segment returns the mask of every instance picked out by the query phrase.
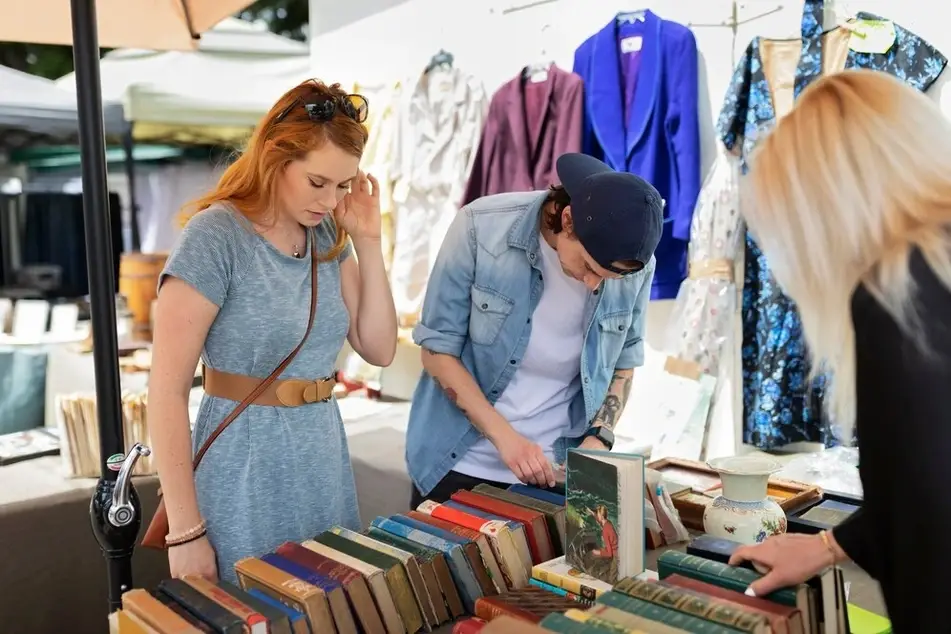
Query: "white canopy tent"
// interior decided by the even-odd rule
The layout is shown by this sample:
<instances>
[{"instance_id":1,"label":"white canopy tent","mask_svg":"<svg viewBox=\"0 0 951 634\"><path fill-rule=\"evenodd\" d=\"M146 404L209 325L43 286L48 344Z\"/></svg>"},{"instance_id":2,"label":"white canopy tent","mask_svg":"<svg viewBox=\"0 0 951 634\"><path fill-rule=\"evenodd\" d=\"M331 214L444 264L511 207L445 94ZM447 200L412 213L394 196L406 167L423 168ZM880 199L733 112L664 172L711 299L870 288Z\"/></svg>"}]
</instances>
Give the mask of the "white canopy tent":
<instances>
[{"instance_id":1,"label":"white canopy tent","mask_svg":"<svg viewBox=\"0 0 951 634\"><path fill-rule=\"evenodd\" d=\"M24 145L36 141L37 137L56 142L74 141L78 134L78 118L75 91L68 91L50 80L18 71L0 65L0 127L6 140L10 141L17 140L16 145ZM110 135L120 135L128 128L123 116L121 103L116 100L104 100L103 107L106 133Z\"/></svg>"},{"instance_id":2,"label":"white canopy tent","mask_svg":"<svg viewBox=\"0 0 951 634\"><path fill-rule=\"evenodd\" d=\"M133 123L135 141L229 143L242 140L278 97L296 83L311 75L308 45L269 32L265 26L229 17L204 35L195 51L158 52L121 48L106 55L100 63L103 100L116 100L123 104L125 118ZM62 89L74 90L75 78L70 74L56 81Z\"/></svg>"}]
</instances>

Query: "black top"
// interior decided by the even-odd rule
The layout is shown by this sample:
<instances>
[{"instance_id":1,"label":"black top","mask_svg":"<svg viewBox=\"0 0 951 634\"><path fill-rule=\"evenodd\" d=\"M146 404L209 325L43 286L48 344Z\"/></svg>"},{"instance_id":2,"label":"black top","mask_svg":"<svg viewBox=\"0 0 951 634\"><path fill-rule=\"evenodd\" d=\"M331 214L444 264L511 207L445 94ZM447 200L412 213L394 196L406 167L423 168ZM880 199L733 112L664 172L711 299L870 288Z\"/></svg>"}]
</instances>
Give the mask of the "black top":
<instances>
[{"instance_id":1,"label":"black top","mask_svg":"<svg viewBox=\"0 0 951 634\"><path fill-rule=\"evenodd\" d=\"M920 329L926 338L927 355L900 331L895 321L862 286L853 296L852 315L856 336L856 426L864 501L862 508L834 530L835 538L852 560L879 581L894 631L898 634L951 631L951 580L951 376L951 294L917 253L911 257L911 271L917 287L914 297L921 317Z\"/></svg>"}]
</instances>

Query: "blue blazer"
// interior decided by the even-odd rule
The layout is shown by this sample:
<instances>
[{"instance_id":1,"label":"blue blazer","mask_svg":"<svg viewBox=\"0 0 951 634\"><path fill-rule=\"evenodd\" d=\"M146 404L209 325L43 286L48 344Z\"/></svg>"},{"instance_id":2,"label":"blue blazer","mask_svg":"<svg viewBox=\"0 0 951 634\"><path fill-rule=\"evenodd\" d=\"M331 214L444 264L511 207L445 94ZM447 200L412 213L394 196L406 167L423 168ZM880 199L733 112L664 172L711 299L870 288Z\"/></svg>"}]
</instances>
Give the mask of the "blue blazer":
<instances>
[{"instance_id":1,"label":"blue blazer","mask_svg":"<svg viewBox=\"0 0 951 634\"><path fill-rule=\"evenodd\" d=\"M656 252L656 268L651 297L655 299L674 299L687 271L687 249L693 212L701 184L700 166L701 162L698 114L698 55L695 37L686 26L662 19L649 11L644 11L636 20L630 21L619 16L583 43L575 52L574 71L584 79L585 93L582 151L602 160L616 170L634 173L651 182L666 200L664 233ZM641 37L638 71L627 78L623 73L619 42L629 37ZM625 108L625 95L634 90L629 108ZM625 126L625 109L629 112Z\"/></svg>"}]
</instances>

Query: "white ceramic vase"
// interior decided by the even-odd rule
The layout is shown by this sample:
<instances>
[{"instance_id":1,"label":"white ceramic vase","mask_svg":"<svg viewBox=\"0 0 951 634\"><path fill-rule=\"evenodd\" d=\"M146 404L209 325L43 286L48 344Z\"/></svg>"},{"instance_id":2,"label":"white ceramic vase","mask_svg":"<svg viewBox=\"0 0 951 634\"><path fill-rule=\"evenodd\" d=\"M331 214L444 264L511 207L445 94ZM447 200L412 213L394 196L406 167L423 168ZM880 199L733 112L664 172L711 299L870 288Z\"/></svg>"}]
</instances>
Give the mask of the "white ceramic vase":
<instances>
[{"instance_id":1,"label":"white ceramic vase","mask_svg":"<svg viewBox=\"0 0 951 634\"><path fill-rule=\"evenodd\" d=\"M707 534L745 544L760 543L770 536L785 533L787 529L787 518L780 505L767 497L769 476L781 469L779 462L766 458L755 456L733 456L711 460L707 464L718 473L722 483L722 491L705 510L703 517L704 530Z\"/></svg>"}]
</instances>

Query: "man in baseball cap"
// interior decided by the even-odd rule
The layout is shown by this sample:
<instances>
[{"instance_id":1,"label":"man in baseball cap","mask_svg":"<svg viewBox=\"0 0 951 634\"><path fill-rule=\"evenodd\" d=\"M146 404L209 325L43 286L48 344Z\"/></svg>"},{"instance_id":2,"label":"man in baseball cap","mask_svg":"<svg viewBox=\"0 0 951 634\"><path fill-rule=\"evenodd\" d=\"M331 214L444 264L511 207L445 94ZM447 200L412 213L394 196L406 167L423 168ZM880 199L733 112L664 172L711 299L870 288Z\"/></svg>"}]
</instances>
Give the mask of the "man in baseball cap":
<instances>
[{"instance_id":1,"label":"man in baseball cap","mask_svg":"<svg viewBox=\"0 0 951 634\"><path fill-rule=\"evenodd\" d=\"M653 255L662 233L664 202L654 187L634 174L616 172L593 157L568 153L556 161L559 184L542 191L491 195L472 202L458 213L447 233L429 279L420 321L413 330L413 339L422 349L423 372L414 395L408 427L406 456L413 487L411 502L413 509L427 499L442 503L458 490L488 484L504 488L517 481L542 487L558 487L564 476L562 469L568 448L610 449L614 441L613 430L630 393L634 368L643 364L644 327L655 263Z\"/></svg>"},{"instance_id":2,"label":"man in baseball cap","mask_svg":"<svg viewBox=\"0 0 951 634\"><path fill-rule=\"evenodd\" d=\"M599 274L605 271L619 275L624 275L638 270L650 261L661 238L664 202L657 190L645 180L633 174L617 172L599 160L583 154L564 154L556 161L556 169L565 194L559 196L558 187L552 188L552 212L545 219L555 235L562 234L560 227L569 229L561 241L578 241L576 248L564 243L558 250L564 266L573 254L586 262L598 275L580 277L587 283L600 283L600 278L611 277ZM566 272L573 276L571 269L566 267Z\"/></svg>"}]
</instances>

